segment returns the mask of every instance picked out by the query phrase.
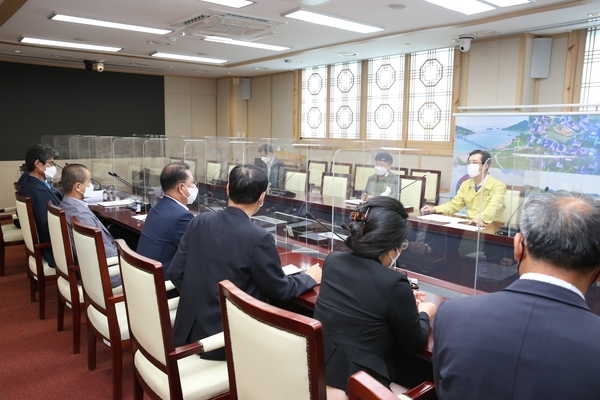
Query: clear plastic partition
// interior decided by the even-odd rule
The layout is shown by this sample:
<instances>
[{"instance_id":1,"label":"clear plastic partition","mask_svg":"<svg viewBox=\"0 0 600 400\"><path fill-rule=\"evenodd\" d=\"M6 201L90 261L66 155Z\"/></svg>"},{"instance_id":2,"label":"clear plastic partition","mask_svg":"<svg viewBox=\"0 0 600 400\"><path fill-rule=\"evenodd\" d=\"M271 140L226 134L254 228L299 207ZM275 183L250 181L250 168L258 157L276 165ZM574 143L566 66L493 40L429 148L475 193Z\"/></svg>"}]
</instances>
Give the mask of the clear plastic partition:
<instances>
[{"instance_id":1,"label":"clear plastic partition","mask_svg":"<svg viewBox=\"0 0 600 400\"><path fill-rule=\"evenodd\" d=\"M184 160L184 154L185 138L152 138L145 141L143 145L143 164L137 179L133 179L133 184L143 190L151 202L155 203L163 195L160 183L160 174L165 166L172 162L179 162ZM193 176L195 172L194 168L190 166Z\"/></svg>"},{"instance_id":2,"label":"clear plastic partition","mask_svg":"<svg viewBox=\"0 0 600 400\"><path fill-rule=\"evenodd\" d=\"M106 187L113 184L113 178L107 174L113 171L113 153L112 142L118 138L116 137L104 136L92 137L88 142L89 152L89 163L87 166L91 173L93 179L99 182L102 186Z\"/></svg>"},{"instance_id":3,"label":"clear plastic partition","mask_svg":"<svg viewBox=\"0 0 600 400\"><path fill-rule=\"evenodd\" d=\"M143 185L144 169L144 143L148 140L144 138L130 137L128 138L117 138L112 143L112 169L113 179L112 183L117 192L122 192L142 196L138 188Z\"/></svg>"},{"instance_id":4,"label":"clear plastic partition","mask_svg":"<svg viewBox=\"0 0 600 400\"><path fill-rule=\"evenodd\" d=\"M73 160L79 160L79 162L86 164L90 159L90 148L89 144L90 140L97 136L70 136L68 142L70 158Z\"/></svg>"}]
</instances>

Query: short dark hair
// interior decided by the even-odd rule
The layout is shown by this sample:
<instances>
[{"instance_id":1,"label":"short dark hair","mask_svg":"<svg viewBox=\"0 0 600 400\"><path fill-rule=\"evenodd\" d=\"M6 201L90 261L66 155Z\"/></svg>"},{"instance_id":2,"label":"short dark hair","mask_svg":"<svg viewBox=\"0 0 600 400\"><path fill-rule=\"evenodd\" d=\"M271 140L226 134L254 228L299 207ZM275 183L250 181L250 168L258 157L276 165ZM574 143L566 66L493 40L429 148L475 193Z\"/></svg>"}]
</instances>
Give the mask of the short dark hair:
<instances>
[{"instance_id":1,"label":"short dark hair","mask_svg":"<svg viewBox=\"0 0 600 400\"><path fill-rule=\"evenodd\" d=\"M389 165L393 164L393 160L392 156L389 153L383 152L379 153L377 153L375 157L375 161L382 161L388 163Z\"/></svg>"},{"instance_id":2,"label":"short dark hair","mask_svg":"<svg viewBox=\"0 0 600 400\"><path fill-rule=\"evenodd\" d=\"M84 184L86 177L85 171L87 170L87 166L80 164L69 164L62 169L61 182L63 189L65 193L70 193L76 183L80 183Z\"/></svg>"},{"instance_id":3,"label":"short dark hair","mask_svg":"<svg viewBox=\"0 0 600 400\"><path fill-rule=\"evenodd\" d=\"M258 201L262 193L266 191L268 186L268 178L265 172L259 167L249 164L234 166L229 175L229 199L236 204L252 204Z\"/></svg>"},{"instance_id":4,"label":"short dark hair","mask_svg":"<svg viewBox=\"0 0 600 400\"><path fill-rule=\"evenodd\" d=\"M166 192L175 188L176 188L179 183L184 182L189 178L186 171L190 169L188 164L181 162L175 162L169 164L163 168L160 177L160 182L163 192Z\"/></svg>"},{"instance_id":5,"label":"short dark hair","mask_svg":"<svg viewBox=\"0 0 600 400\"><path fill-rule=\"evenodd\" d=\"M50 146L41 144L37 144L29 148L25 156L25 161L26 167L29 172L33 171L35 168L34 162L38 160L45 165L49 158L57 158L58 154L56 150Z\"/></svg>"},{"instance_id":6,"label":"short dark hair","mask_svg":"<svg viewBox=\"0 0 600 400\"><path fill-rule=\"evenodd\" d=\"M264 144L260 146L258 150L259 153L264 152L268 154L271 153L273 153L273 149L271 145Z\"/></svg>"},{"instance_id":7,"label":"short dark hair","mask_svg":"<svg viewBox=\"0 0 600 400\"><path fill-rule=\"evenodd\" d=\"M366 202L359 205L356 210L361 214L366 221L360 219L349 224L350 234L346 240L346 245L355 252L364 257L372 259L376 259L381 255L392 249L400 247L402 243L407 237L410 231L410 226L407 220L408 214L402 204L397 200L393 198L384 196L378 196L370 199Z\"/></svg>"},{"instance_id":8,"label":"short dark hair","mask_svg":"<svg viewBox=\"0 0 600 400\"><path fill-rule=\"evenodd\" d=\"M492 159L491 158L491 156L489 152L481 150L473 150L469 155L468 159L469 158L473 155L480 154L482 158L482 165L485 165L487 161ZM490 165L491 163L491 161L490 160Z\"/></svg>"},{"instance_id":9,"label":"short dark hair","mask_svg":"<svg viewBox=\"0 0 600 400\"><path fill-rule=\"evenodd\" d=\"M589 195L566 192L543 193L532 198L526 203L521 216L520 227L528 252L532 258L541 260L563 269L589 272L600 265L600 236L597 231L600 224L600 203Z\"/></svg>"}]
</instances>

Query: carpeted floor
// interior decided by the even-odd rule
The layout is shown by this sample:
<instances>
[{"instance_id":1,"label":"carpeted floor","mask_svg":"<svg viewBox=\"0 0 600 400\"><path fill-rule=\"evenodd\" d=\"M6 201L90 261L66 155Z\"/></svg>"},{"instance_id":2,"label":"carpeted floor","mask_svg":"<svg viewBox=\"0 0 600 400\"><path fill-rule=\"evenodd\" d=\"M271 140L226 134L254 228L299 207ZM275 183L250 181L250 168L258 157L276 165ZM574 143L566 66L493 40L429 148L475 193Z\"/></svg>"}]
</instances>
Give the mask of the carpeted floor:
<instances>
[{"instance_id":1,"label":"carpeted floor","mask_svg":"<svg viewBox=\"0 0 600 400\"><path fill-rule=\"evenodd\" d=\"M47 290L46 320L39 320L38 303L31 303L29 297L29 285L26 275L26 262L24 246L7 247L6 256L6 275L0 278L0 399L112 399L112 387L110 349L99 341L97 345L97 368L93 371L87 370L87 328L82 315L81 341L81 353L72 355L72 318L70 309L65 310L65 330L58 333L56 327L57 303L56 284L51 284ZM123 399L133 399L133 370L131 349L125 349L123 356Z\"/></svg>"}]
</instances>

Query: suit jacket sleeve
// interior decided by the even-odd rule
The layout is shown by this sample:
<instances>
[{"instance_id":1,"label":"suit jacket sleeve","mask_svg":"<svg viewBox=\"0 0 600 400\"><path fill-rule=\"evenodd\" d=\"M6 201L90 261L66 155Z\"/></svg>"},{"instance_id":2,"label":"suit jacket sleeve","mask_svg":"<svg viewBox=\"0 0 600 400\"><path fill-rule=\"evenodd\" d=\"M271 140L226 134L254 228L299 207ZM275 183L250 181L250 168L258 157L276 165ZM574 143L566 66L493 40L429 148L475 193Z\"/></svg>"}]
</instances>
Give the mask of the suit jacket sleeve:
<instances>
[{"instance_id":1,"label":"suit jacket sleeve","mask_svg":"<svg viewBox=\"0 0 600 400\"><path fill-rule=\"evenodd\" d=\"M451 215L461 210L465 205L465 192L470 186L472 179L469 179L462 183L457 193L448 203L434 207L437 213L439 213L447 215Z\"/></svg>"},{"instance_id":2,"label":"suit jacket sleeve","mask_svg":"<svg viewBox=\"0 0 600 400\"><path fill-rule=\"evenodd\" d=\"M190 222L195 216L189 212L185 212L187 213L182 214L175 224L174 226L172 238L172 242L175 246L179 246L180 242L188 227Z\"/></svg>"},{"instance_id":3,"label":"suit jacket sleeve","mask_svg":"<svg viewBox=\"0 0 600 400\"><path fill-rule=\"evenodd\" d=\"M424 312L419 313L415 301L414 295L406 278L401 278L391 287L391 291L389 296L390 302L390 322L396 337L404 350L410 351L423 348L427 344L430 328L430 323L428 314Z\"/></svg>"},{"instance_id":4,"label":"suit jacket sleeve","mask_svg":"<svg viewBox=\"0 0 600 400\"><path fill-rule=\"evenodd\" d=\"M182 237L178 247L178 249L170 265L168 272L169 277L171 281L177 289L181 292L183 278L185 266L185 261L187 253L188 243L188 231L187 229Z\"/></svg>"},{"instance_id":5,"label":"suit jacket sleeve","mask_svg":"<svg viewBox=\"0 0 600 400\"><path fill-rule=\"evenodd\" d=\"M291 276L286 276L283 272L279 255L274 244L273 238L269 233L265 232L258 242L254 252L251 272L253 279L260 290L269 297L277 300L286 301L299 296L299 295L316 286L316 282L310 275L304 274L299 274Z\"/></svg>"}]
</instances>

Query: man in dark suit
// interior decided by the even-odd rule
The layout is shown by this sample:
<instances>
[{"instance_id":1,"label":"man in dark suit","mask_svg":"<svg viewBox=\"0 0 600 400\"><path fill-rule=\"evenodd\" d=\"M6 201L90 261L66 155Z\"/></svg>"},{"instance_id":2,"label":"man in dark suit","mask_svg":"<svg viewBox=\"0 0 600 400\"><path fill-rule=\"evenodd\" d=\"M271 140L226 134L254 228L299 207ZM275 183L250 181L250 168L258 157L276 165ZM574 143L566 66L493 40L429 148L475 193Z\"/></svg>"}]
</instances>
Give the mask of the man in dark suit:
<instances>
[{"instance_id":1,"label":"man in dark suit","mask_svg":"<svg viewBox=\"0 0 600 400\"><path fill-rule=\"evenodd\" d=\"M46 202L49 201L55 206L59 206L63 196L45 180L53 178L56 173L56 168L54 161L58 154L53 148L47 145L37 144L28 149L25 158L26 167L29 173L27 177L21 184L19 190L20 194L30 197L37 229L38 236L40 243L49 243L50 239L47 215L47 207ZM42 255L50 267L55 267L54 259L51 248L41 250Z\"/></svg>"},{"instance_id":2,"label":"man in dark suit","mask_svg":"<svg viewBox=\"0 0 600 400\"><path fill-rule=\"evenodd\" d=\"M600 204L589 196L567 193L540 194L528 202L523 211L520 228L514 240L514 255L520 266L520 278L501 292L447 301L439 307L434 328L434 343L433 359L436 388L441 400L463 399L597 399L600 392L600 381L595 373L600 355L600 317L591 312L584 299L584 294L600 275L600 236L596 233L600 222Z\"/></svg>"},{"instance_id":3,"label":"man in dark suit","mask_svg":"<svg viewBox=\"0 0 600 400\"><path fill-rule=\"evenodd\" d=\"M268 176L268 180L272 188L277 188L284 189L285 183L284 181L285 177L285 164L274 155L272 146L263 143L258 150L263 164L258 166L264 169Z\"/></svg>"},{"instance_id":4,"label":"man in dark suit","mask_svg":"<svg viewBox=\"0 0 600 400\"><path fill-rule=\"evenodd\" d=\"M149 212L144 224L138 244L137 253L161 262L166 281L168 278L168 271L181 239L194 215L189 210L187 206L195 201L199 191L194 182L193 177L188 165L183 163L174 163L166 166L161 172L160 181L164 196Z\"/></svg>"},{"instance_id":5,"label":"man in dark suit","mask_svg":"<svg viewBox=\"0 0 600 400\"><path fill-rule=\"evenodd\" d=\"M174 339L176 347L193 342L222 331L218 291L218 282L227 279L255 298L266 301L270 298L285 301L296 297L320 283L321 271L318 265L308 269L306 274L287 276L283 272L278 252L271 234L251 221L250 217L256 213L263 203L268 185L267 175L255 165L240 165L231 170L227 187L229 202L225 210L213 213L202 213L191 221L170 266L169 277L181 294L174 329ZM204 358L225 359L224 349L205 354Z\"/></svg>"}]
</instances>

